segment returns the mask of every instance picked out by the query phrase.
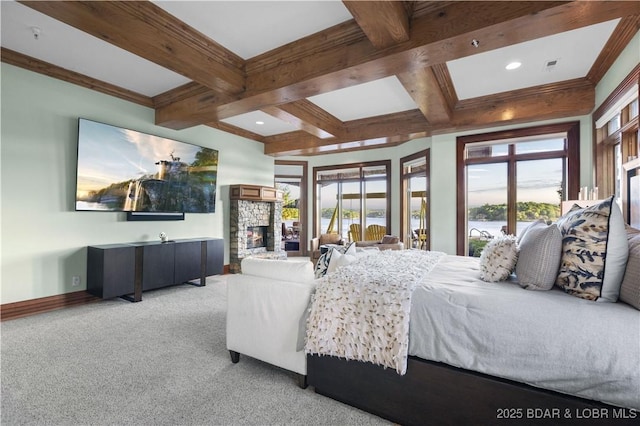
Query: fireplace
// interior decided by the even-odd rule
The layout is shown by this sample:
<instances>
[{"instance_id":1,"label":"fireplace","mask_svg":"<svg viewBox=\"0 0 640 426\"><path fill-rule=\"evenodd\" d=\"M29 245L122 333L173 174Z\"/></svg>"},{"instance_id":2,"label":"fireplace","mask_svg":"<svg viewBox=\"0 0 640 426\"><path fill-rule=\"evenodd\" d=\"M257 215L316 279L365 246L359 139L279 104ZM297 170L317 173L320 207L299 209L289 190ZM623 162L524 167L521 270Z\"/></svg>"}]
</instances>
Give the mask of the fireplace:
<instances>
[{"instance_id":1,"label":"fireplace","mask_svg":"<svg viewBox=\"0 0 640 426\"><path fill-rule=\"evenodd\" d=\"M268 226L248 226L247 229L247 235L246 248L250 249L262 247L267 247L267 238Z\"/></svg>"},{"instance_id":2,"label":"fireplace","mask_svg":"<svg viewBox=\"0 0 640 426\"><path fill-rule=\"evenodd\" d=\"M287 259L287 253L281 247L281 239L282 193L274 188L251 185L231 185L229 193L230 197L229 267L231 273L241 273L241 260L246 257L259 257L273 259Z\"/></svg>"}]
</instances>

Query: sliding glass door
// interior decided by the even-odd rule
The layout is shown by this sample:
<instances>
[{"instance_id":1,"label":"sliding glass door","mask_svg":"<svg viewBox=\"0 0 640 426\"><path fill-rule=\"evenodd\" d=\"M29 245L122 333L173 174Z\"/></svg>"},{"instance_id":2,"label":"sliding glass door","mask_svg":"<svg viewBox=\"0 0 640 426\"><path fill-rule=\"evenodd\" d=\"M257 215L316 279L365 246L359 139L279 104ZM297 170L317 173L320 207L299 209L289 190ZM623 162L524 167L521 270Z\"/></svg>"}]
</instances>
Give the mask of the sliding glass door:
<instances>
[{"instance_id":1,"label":"sliding glass door","mask_svg":"<svg viewBox=\"0 0 640 426\"><path fill-rule=\"evenodd\" d=\"M281 248L286 251L289 256L298 256L306 254L307 244L306 208L306 162L280 161L275 161L275 187L283 193L283 201L281 222L282 232Z\"/></svg>"},{"instance_id":2,"label":"sliding glass door","mask_svg":"<svg viewBox=\"0 0 640 426\"><path fill-rule=\"evenodd\" d=\"M430 250L430 208L429 185L429 149L404 158L400 160L402 173L401 177L402 187L402 193L401 238L406 247L418 248L425 250Z\"/></svg>"},{"instance_id":3,"label":"sliding glass door","mask_svg":"<svg viewBox=\"0 0 640 426\"><path fill-rule=\"evenodd\" d=\"M319 167L314 169L315 191L314 196L316 200L315 221L316 234L331 233L337 233L346 241L354 241L367 239L367 227L374 225L380 225L385 232L389 229L390 223L389 210L390 212L389 183L390 161L326 167Z\"/></svg>"}]
</instances>

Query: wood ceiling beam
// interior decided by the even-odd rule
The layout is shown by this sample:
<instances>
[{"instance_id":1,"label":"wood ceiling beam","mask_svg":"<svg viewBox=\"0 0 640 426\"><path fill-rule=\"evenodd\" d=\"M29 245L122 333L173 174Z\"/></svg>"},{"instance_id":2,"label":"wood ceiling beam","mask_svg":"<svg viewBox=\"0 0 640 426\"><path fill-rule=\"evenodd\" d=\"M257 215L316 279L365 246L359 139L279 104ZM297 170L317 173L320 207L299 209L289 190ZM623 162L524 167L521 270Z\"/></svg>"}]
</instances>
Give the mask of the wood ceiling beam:
<instances>
[{"instance_id":1,"label":"wood ceiling beam","mask_svg":"<svg viewBox=\"0 0 640 426\"><path fill-rule=\"evenodd\" d=\"M176 121L193 121L188 116L191 110L196 116L205 112L220 119L296 100L361 83L446 62L450 60L609 20L637 12L637 2L612 1L608 2L457 2L449 3L437 13L428 13L413 21L410 40L383 50L374 49L355 23L348 22L269 52L247 62L247 89L236 102L226 103L205 102L199 105L197 100L182 100L193 104L188 109L178 105L157 109L156 124L163 125ZM481 40L478 48L471 46L471 39Z\"/></svg>"},{"instance_id":2,"label":"wood ceiling beam","mask_svg":"<svg viewBox=\"0 0 640 426\"><path fill-rule=\"evenodd\" d=\"M431 67L428 67L408 73L397 74L397 77L410 95L414 100L429 123L433 125L448 122L451 118L452 112L443 93Z\"/></svg>"},{"instance_id":3,"label":"wood ceiling beam","mask_svg":"<svg viewBox=\"0 0 640 426\"><path fill-rule=\"evenodd\" d=\"M445 98L447 104L450 109L453 109L458 102L458 98L455 89L448 67L446 63L438 64L431 67L435 77L440 87L441 92Z\"/></svg>"},{"instance_id":4,"label":"wood ceiling beam","mask_svg":"<svg viewBox=\"0 0 640 426\"><path fill-rule=\"evenodd\" d=\"M244 91L245 79L243 69L244 61L233 53L184 23L151 2L142 1L20 1L25 5L44 14L67 24L198 82L204 86L226 93L236 94Z\"/></svg>"},{"instance_id":5,"label":"wood ceiling beam","mask_svg":"<svg viewBox=\"0 0 640 426\"><path fill-rule=\"evenodd\" d=\"M461 101L454 110L450 121L434 125L427 124L422 113L418 110L344 123L348 128L344 137L321 140L305 134L286 134L265 138L265 154L277 156L284 155L316 154L338 149L339 146L354 141L361 147L385 146L384 140L389 140L392 144L398 134L407 140L428 135L449 133L463 130L484 128L504 124L514 124L528 122L534 119L539 120L588 114L593 109L595 102L595 85L583 78L560 83L556 83Z\"/></svg>"},{"instance_id":6,"label":"wood ceiling beam","mask_svg":"<svg viewBox=\"0 0 640 426\"><path fill-rule=\"evenodd\" d=\"M67 82L93 90L128 101L147 107L153 107L154 105L152 98L136 92L99 80L87 76L23 54L3 47L0 50L1 61L5 63L9 64Z\"/></svg>"},{"instance_id":7,"label":"wood ceiling beam","mask_svg":"<svg viewBox=\"0 0 640 426\"><path fill-rule=\"evenodd\" d=\"M294 102L277 106L265 108L261 111L287 122L308 133L322 139L336 136L342 134L342 127L343 123L335 117L306 99L302 99Z\"/></svg>"},{"instance_id":8,"label":"wood ceiling beam","mask_svg":"<svg viewBox=\"0 0 640 426\"><path fill-rule=\"evenodd\" d=\"M428 124L419 109L405 112L397 113L345 122L343 136L324 139L320 139L304 132L293 132L281 135L276 135L265 138L265 154L273 155L277 154L284 155L293 155L292 152L309 152L317 149L318 153L326 151L326 147L339 145L343 146L354 141L358 147L370 147L376 145L383 145L388 142L395 142L400 143L425 134Z\"/></svg>"},{"instance_id":9,"label":"wood ceiling beam","mask_svg":"<svg viewBox=\"0 0 640 426\"><path fill-rule=\"evenodd\" d=\"M640 29L640 15L634 15L622 18L615 29L612 35L603 48L587 75L587 79L597 85L604 75L618 57L622 51Z\"/></svg>"},{"instance_id":10,"label":"wood ceiling beam","mask_svg":"<svg viewBox=\"0 0 640 426\"><path fill-rule=\"evenodd\" d=\"M383 0L374 1L343 1L343 3L374 47L378 49L382 49L409 40L409 17L403 2L399 1Z\"/></svg>"},{"instance_id":11,"label":"wood ceiling beam","mask_svg":"<svg viewBox=\"0 0 640 426\"><path fill-rule=\"evenodd\" d=\"M252 140L258 142L264 142L264 136L255 133L235 126L224 122L218 121L207 123L206 122L206 126L211 127L216 129Z\"/></svg>"},{"instance_id":12,"label":"wood ceiling beam","mask_svg":"<svg viewBox=\"0 0 640 426\"><path fill-rule=\"evenodd\" d=\"M440 134L463 130L483 128L509 124L516 124L539 120L577 116L588 114L592 111L595 105L595 86L585 78L566 81L506 92L495 95L481 97L460 101L455 110L451 122L435 126L431 130L432 134Z\"/></svg>"}]
</instances>

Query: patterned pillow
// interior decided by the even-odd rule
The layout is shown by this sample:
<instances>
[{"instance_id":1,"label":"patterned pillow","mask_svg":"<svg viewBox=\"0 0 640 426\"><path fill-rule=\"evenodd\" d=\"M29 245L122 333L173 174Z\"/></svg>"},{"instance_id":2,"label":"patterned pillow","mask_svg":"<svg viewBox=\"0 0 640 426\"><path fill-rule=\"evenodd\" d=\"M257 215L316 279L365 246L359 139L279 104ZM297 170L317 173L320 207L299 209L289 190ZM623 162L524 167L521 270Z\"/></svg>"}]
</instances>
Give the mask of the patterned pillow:
<instances>
[{"instance_id":1,"label":"patterned pillow","mask_svg":"<svg viewBox=\"0 0 640 426\"><path fill-rule=\"evenodd\" d=\"M317 262L315 267L314 274L315 278L320 278L326 275L328 270L331 256L334 250L333 248L327 251L320 256Z\"/></svg>"},{"instance_id":2,"label":"patterned pillow","mask_svg":"<svg viewBox=\"0 0 640 426\"><path fill-rule=\"evenodd\" d=\"M516 237L512 235L507 235L491 239L484 248L480 257L480 278L485 281L492 282L504 281L509 277L515 266L518 256Z\"/></svg>"},{"instance_id":3,"label":"patterned pillow","mask_svg":"<svg viewBox=\"0 0 640 426\"><path fill-rule=\"evenodd\" d=\"M531 224L523 236L518 245L519 249L518 259L515 270L520 286L526 289L533 290L550 290L553 286L556 280L561 259L562 245L562 235L556 224L546 225L545 221L541 220Z\"/></svg>"},{"instance_id":4,"label":"patterned pillow","mask_svg":"<svg viewBox=\"0 0 640 426\"><path fill-rule=\"evenodd\" d=\"M557 222L563 236L562 258L556 284L567 293L586 299L613 302L617 301L628 255L628 244L622 214L612 196L598 204L582 209L575 206Z\"/></svg>"},{"instance_id":5,"label":"patterned pillow","mask_svg":"<svg viewBox=\"0 0 640 426\"><path fill-rule=\"evenodd\" d=\"M640 310L640 235L632 235L628 233L631 238L629 238L629 255L623 280L620 289L620 300Z\"/></svg>"}]
</instances>

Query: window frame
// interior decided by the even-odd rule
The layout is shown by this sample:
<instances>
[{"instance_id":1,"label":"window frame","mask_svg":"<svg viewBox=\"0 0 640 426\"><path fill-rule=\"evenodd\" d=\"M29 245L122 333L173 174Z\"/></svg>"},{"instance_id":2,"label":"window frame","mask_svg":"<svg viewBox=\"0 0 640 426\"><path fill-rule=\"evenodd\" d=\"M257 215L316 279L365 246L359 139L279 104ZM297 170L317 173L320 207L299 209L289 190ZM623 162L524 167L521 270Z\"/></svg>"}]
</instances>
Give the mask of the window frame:
<instances>
[{"instance_id":1,"label":"window frame","mask_svg":"<svg viewBox=\"0 0 640 426\"><path fill-rule=\"evenodd\" d=\"M316 237L322 233L321 224L318 185L318 172L355 168L359 168L359 178L353 178L341 180L336 180L336 182L351 182L358 181L360 185L361 194L364 183L367 179L363 174L363 169L369 167L384 166L386 170L386 207L387 211L386 220L386 224L387 234L391 233L391 200L392 196L391 175L391 160L376 161L344 164L337 165L319 166L313 168L313 198L314 202L313 209L313 232ZM361 202L360 215L367 214L362 211L362 204Z\"/></svg>"},{"instance_id":2,"label":"window frame","mask_svg":"<svg viewBox=\"0 0 640 426\"><path fill-rule=\"evenodd\" d=\"M427 226L426 239L426 249L430 251L431 243L430 231L431 227L430 215L431 197L430 158L430 149L428 148L400 159L400 183L401 187L400 208L400 225L401 241L403 241L405 247L411 247L412 240L407 241L406 228L406 223L407 213L405 209L408 203L407 194L407 184L406 180L415 176L422 176L422 172L410 173L405 173L405 164L421 158L425 159L425 170L424 174L427 182L426 197L427 208L426 213L426 222Z\"/></svg>"},{"instance_id":3,"label":"window frame","mask_svg":"<svg viewBox=\"0 0 640 426\"><path fill-rule=\"evenodd\" d=\"M302 175L288 175L274 174L274 187L276 187L276 183L278 179L285 179L289 178L296 179L300 179L300 187L299 214L300 218L303 223L302 230L299 236L300 243L298 252L288 252L295 256L306 256L308 253L308 249L307 244L302 242L309 241L307 236L309 227L306 223L308 217L307 212L307 204L308 166L308 161L276 160L275 160L273 165L281 165L285 166L289 165L302 167Z\"/></svg>"},{"instance_id":4,"label":"window frame","mask_svg":"<svg viewBox=\"0 0 640 426\"><path fill-rule=\"evenodd\" d=\"M457 203L456 220L456 254L461 255L467 255L467 232L466 228L467 214L467 197L466 168L467 164L474 164L494 162L505 162L506 156L491 158L473 159L465 160L465 152L467 144L496 141L565 133L567 142L566 151L567 182L563 200L567 200L567 194L578 194L580 186L580 139L579 135L580 121L569 122L501 131L457 137L456 146L456 166L457 192L456 199ZM509 161L534 160L559 157L556 151L549 154L545 153L519 154ZM515 223L516 210L511 207L508 211L508 222ZM508 187L508 199L515 200L517 188ZM509 179L516 179L515 168L509 166Z\"/></svg>"}]
</instances>

